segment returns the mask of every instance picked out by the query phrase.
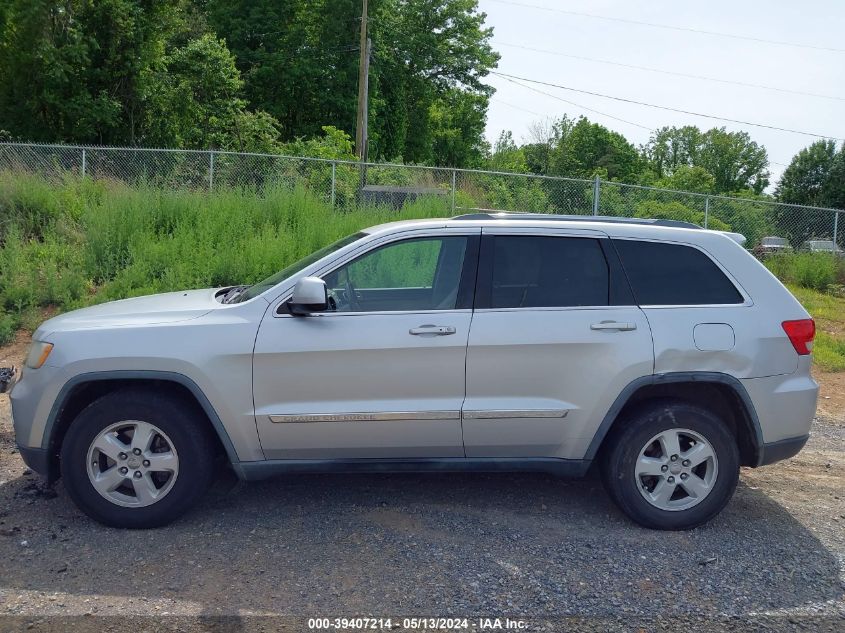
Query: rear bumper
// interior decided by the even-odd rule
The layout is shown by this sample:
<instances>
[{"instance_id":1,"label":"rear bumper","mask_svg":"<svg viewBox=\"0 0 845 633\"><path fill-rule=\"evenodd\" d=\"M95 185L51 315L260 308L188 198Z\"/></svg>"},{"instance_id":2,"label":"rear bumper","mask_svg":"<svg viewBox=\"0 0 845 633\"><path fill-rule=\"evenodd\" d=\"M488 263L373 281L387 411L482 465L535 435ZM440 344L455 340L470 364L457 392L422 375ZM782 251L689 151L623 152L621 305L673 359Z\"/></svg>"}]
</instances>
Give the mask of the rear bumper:
<instances>
[{"instance_id":1,"label":"rear bumper","mask_svg":"<svg viewBox=\"0 0 845 633\"><path fill-rule=\"evenodd\" d=\"M770 463L769 458L761 453L770 452L778 453L780 444L800 443L791 454L777 459L781 459L794 455L806 441L815 415L819 388L810 375L811 355L800 356L797 370L792 374L740 380L750 398L760 424L760 452L758 464Z\"/></svg>"},{"instance_id":2,"label":"rear bumper","mask_svg":"<svg viewBox=\"0 0 845 633\"><path fill-rule=\"evenodd\" d=\"M793 457L804 447L809 438L809 434L797 437L784 439L774 442L764 444L761 449L759 465L761 466L770 464Z\"/></svg>"}]
</instances>

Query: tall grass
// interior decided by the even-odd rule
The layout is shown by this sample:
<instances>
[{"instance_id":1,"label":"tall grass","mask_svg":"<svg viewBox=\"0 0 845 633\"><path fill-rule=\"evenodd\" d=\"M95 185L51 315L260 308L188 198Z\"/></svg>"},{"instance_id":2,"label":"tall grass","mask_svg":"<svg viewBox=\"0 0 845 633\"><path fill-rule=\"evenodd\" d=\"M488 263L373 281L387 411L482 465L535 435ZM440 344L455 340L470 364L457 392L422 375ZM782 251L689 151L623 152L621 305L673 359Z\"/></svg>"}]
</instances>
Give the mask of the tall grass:
<instances>
[{"instance_id":1,"label":"tall grass","mask_svg":"<svg viewBox=\"0 0 845 633\"><path fill-rule=\"evenodd\" d=\"M9 340L18 326L32 324L42 308L50 306L62 311L108 300L171 290L256 282L325 245L367 226L405 218L444 217L448 210L443 199L421 200L399 211L368 207L340 213L304 190L275 186L209 192L166 189L70 179L56 183L36 176L0 172L0 344Z\"/></svg>"},{"instance_id":2,"label":"tall grass","mask_svg":"<svg viewBox=\"0 0 845 633\"><path fill-rule=\"evenodd\" d=\"M781 280L785 283L793 284L823 292L838 292L845 283L845 259L838 257L831 253L817 253L803 252L801 253L783 253L770 256L764 260L765 265Z\"/></svg>"}]
</instances>

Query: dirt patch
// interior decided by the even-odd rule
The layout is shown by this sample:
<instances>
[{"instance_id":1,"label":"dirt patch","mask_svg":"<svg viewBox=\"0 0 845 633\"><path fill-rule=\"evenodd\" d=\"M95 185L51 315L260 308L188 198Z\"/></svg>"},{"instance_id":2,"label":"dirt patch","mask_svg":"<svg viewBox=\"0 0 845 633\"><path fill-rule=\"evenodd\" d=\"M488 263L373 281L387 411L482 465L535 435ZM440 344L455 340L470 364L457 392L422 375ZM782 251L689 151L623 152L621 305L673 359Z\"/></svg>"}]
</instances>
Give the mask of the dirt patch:
<instances>
[{"instance_id":1,"label":"dirt patch","mask_svg":"<svg viewBox=\"0 0 845 633\"><path fill-rule=\"evenodd\" d=\"M830 417L832 422L845 425L845 372L832 373L815 371L813 373L815 379L820 385L820 391L818 405L818 410L820 414Z\"/></svg>"}]
</instances>

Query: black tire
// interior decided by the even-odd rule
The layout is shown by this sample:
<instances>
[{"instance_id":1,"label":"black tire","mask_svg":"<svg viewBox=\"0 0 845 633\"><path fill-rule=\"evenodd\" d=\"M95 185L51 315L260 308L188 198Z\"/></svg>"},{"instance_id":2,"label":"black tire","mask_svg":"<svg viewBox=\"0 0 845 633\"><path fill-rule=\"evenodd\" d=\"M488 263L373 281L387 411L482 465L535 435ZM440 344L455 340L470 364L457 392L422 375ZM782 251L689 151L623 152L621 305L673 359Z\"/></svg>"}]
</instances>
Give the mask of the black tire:
<instances>
[{"instance_id":1,"label":"black tire","mask_svg":"<svg viewBox=\"0 0 845 633\"><path fill-rule=\"evenodd\" d=\"M735 437L720 418L706 409L682 401L659 400L641 407L617 422L617 429L610 438L603 455L602 473L604 485L610 496L625 514L636 522L648 528L664 530L686 530L702 525L717 515L731 499L738 481L739 467L739 453ZM641 483L635 474L635 467L641 451L656 434L672 429L686 429L697 433L709 443L716 457L718 468L709 493L697 504L683 510L668 510L657 507L645 499L640 490Z\"/></svg>"},{"instance_id":2,"label":"black tire","mask_svg":"<svg viewBox=\"0 0 845 633\"><path fill-rule=\"evenodd\" d=\"M173 394L135 387L118 390L103 396L86 407L71 424L65 436L61 449L61 474L68 493L79 508L96 521L111 527L140 529L159 527L170 523L183 514L203 496L213 479L214 447L207 421L188 403ZM178 455L179 469L171 488L160 500L144 507L125 507L108 500L95 489L88 475L88 451L96 437L110 426L126 420L150 422L167 435Z\"/></svg>"}]
</instances>

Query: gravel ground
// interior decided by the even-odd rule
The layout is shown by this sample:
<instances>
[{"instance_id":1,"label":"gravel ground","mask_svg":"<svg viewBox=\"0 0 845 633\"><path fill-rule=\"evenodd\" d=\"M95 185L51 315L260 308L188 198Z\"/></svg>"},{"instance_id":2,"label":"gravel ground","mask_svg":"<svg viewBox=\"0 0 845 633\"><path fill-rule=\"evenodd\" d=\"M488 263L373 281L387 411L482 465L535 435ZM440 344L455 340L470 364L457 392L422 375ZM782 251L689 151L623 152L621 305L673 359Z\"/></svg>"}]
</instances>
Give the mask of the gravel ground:
<instances>
[{"instance_id":1,"label":"gravel ground","mask_svg":"<svg viewBox=\"0 0 845 633\"><path fill-rule=\"evenodd\" d=\"M75 509L59 482L52 490L26 470L14 447L7 397L0 395L0 631L123 631L131 621L131 631L308 630L308 617L393 616L394 630L402 630L402 616L468 617L468 630L485 630L478 616L520 619L526 630L845 630L845 411L819 415L808 447L793 460L758 470L744 469L735 498L716 520L692 532L668 533L645 530L629 522L610 502L597 479L563 481L540 475L421 475L299 476L246 485L223 481L187 517L165 529L130 532L99 527Z\"/></svg>"}]
</instances>

